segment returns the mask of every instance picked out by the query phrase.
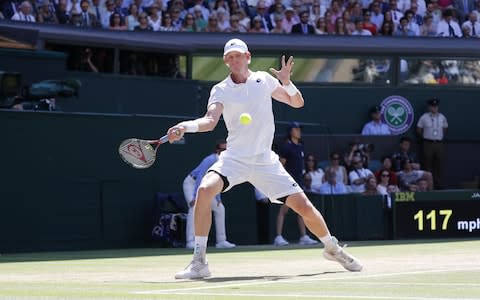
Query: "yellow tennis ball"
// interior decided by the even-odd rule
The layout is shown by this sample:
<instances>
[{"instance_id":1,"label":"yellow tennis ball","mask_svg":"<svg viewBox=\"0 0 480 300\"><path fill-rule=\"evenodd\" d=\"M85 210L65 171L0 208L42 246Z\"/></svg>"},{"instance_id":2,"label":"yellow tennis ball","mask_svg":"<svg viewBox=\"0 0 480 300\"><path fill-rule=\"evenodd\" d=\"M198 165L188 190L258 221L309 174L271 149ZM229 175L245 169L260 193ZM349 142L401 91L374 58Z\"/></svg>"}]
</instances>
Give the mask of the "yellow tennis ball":
<instances>
[{"instance_id":1,"label":"yellow tennis ball","mask_svg":"<svg viewBox=\"0 0 480 300\"><path fill-rule=\"evenodd\" d=\"M248 113L242 113L239 118L240 123L243 125L249 125L251 123L252 119L251 115Z\"/></svg>"}]
</instances>

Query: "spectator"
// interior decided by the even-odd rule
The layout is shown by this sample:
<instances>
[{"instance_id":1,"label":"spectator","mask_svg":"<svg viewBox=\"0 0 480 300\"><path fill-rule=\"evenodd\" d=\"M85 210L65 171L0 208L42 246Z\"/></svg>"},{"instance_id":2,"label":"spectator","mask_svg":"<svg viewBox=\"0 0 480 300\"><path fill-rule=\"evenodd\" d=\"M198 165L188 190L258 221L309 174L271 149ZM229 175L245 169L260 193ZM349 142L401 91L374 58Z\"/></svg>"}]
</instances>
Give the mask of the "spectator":
<instances>
[{"instance_id":1,"label":"spectator","mask_svg":"<svg viewBox=\"0 0 480 300\"><path fill-rule=\"evenodd\" d=\"M81 0L70 0L68 1L67 2L67 12L71 15L75 14L79 14L81 12L80 1Z\"/></svg>"},{"instance_id":2,"label":"spectator","mask_svg":"<svg viewBox=\"0 0 480 300\"><path fill-rule=\"evenodd\" d=\"M178 7L174 6L173 5L169 11L171 18L172 25L176 30L177 31L179 30L183 21L183 18L181 12L182 12ZM218 17L217 19L217 26L218 24Z\"/></svg>"},{"instance_id":3,"label":"spectator","mask_svg":"<svg viewBox=\"0 0 480 300\"><path fill-rule=\"evenodd\" d=\"M420 35L423 36L436 36L437 34L437 29L434 23L433 22L433 17L430 15L426 15L424 18L424 23L421 25L420 30Z\"/></svg>"},{"instance_id":4,"label":"spectator","mask_svg":"<svg viewBox=\"0 0 480 300\"><path fill-rule=\"evenodd\" d=\"M370 109L370 113L371 121L365 124L362 130L361 134L364 135L391 135L391 133L390 129L381 119L381 106L377 105L375 106L374 106Z\"/></svg>"},{"instance_id":5,"label":"spectator","mask_svg":"<svg viewBox=\"0 0 480 300\"><path fill-rule=\"evenodd\" d=\"M364 12L363 29L370 31L371 35L376 35L377 33L377 26L371 20L371 12L367 10Z\"/></svg>"},{"instance_id":6,"label":"spectator","mask_svg":"<svg viewBox=\"0 0 480 300\"><path fill-rule=\"evenodd\" d=\"M267 32L262 24L262 18L258 15L254 17L252 23L251 22L251 27L248 32L253 33L267 33Z\"/></svg>"},{"instance_id":7,"label":"spectator","mask_svg":"<svg viewBox=\"0 0 480 300\"><path fill-rule=\"evenodd\" d=\"M207 25L204 30L204 32L220 32L220 30L218 26L218 21L216 13L211 13L213 14L210 14Z\"/></svg>"},{"instance_id":8,"label":"spectator","mask_svg":"<svg viewBox=\"0 0 480 300\"><path fill-rule=\"evenodd\" d=\"M379 32L379 35L384 36L392 36L394 31L394 23L390 21L384 21L381 28Z\"/></svg>"},{"instance_id":9,"label":"spectator","mask_svg":"<svg viewBox=\"0 0 480 300\"><path fill-rule=\"evenodd\" d=\"M20 5L19 10L12 16L11 20L15 21L32 22L36 22L34 15L32 13L32 6L29 1L23 1Z\"/></svg>"},{"instance_id":10,"label":"spectator","mask_svg":"<svg viewBox=\"0 0 480 300\"><path fill-rule=\"evenodd\" d=\"M198 20L199 19L199 15L196 12L198 11L202 17L203 20L208 20L210 13L209 9L207 8L203 5L204 1L202 0L194 0L194 6L187 10L189 12L194 14L196 19Z\"/></svg>"},{"instance_id":11,"label":"spectator","mask_svg":"<svg viewBox=\"0 0 480 300\"><path fill-rule=\"evenodd\" d=\"M279 153L280 160L284 166L286 171L291 175L298 185L304 186L303 178L304 162L304 147L301 141L302 132L300 124L297 122L292 122L288 128L288 135L286 141L281 147ZM274 245L279 246L284 246L289 244L282 235L284 219L289 210L287 205L283 204L278 212L276 226L276 236L274 240ZM297 219L300 235L299 243L302 245L309 245L316 244L319 242L309 237L306 233L306 228L302 217L298 214Z\"/></svg>"},{"instance_id":12,"label":"spectator","mask_svg":"<svg viewBox=\"0 0 480 300\"><path fill-rule=\"evenodd\" d=\"M426 1L424 0L411 0L410 9L412 10L421 17L423 18L426 14ZM429 0L431 1L433 0Z\"/></svg>"},{"instance_id":13,"label":"spectator","mask_svg":"<svg viewBox=\"0 0 480 300\"><path fill-rule=\"evenodd\" d=\"M428 111L421 116L417 124L417 132L423 139L423 156L424 168L432 173L434 182L435 189L439 189L442 188L442 168L445 160L444 153L443 139L448 127L448 123L446 118L443 114L439 112L439 106L440 100L433 98L427 101L428 107Z\"/></svg>"},{"instance_id":14,"label":"spectator","mask_svg":"<svg viewBox=\"0 0 480 300\"><path fill-rule=\"evenodd\" d=\"M159 12L159 5L155 3L154 3L149 7L148 12L148 22L151 27L152 27L153 31L159 31L162 26L162 20L161 15Z\"/></svg>"},{"instance_id":15,"label":"spectator","mask_svg":"<svg viewBox=\"0 0 480 300\"><path fill-rule=\"evenodd\" d=\"M134 31L153 31L153 29L148 22L148 17L146 13L140 13L138 17L139 23L134 29Z\"/></svg>"},{"instance_id":16,"label":"spectator","mask_svg":"<svg viewBox=\"0 0 480 300\"><path fill-rule=\"evenodd\" d=\"M97 20L100 24L101 26L101 22L103 18L103 16L102 16L105 10L106 9L101 6L101 0L92 0L92 3L89 7L89 13L91 13L95 15ZM137 7L138 9L138 6Z\"/></svg>"},{"instance_id":17,"label":"spectator","mask_svg":"<svg viewBox=\"0 0 480 300\"><path fill-rule=\"evenodd\" d=\"M409 159L411 165L414 170L419 170L420 168L420 164L417 157L416 153L411 151L411 142L412 142L410 138L406 136L402 136L400 140L399 146L399 150L392 155L393 163L393 170L397 172L401 170L401 161L405 159Z\"/></svg>"},{"instance_id":18,"label":"spectator","mask_svg":"<svg viewBox=\"0 0 480 300\"><path fill-rule=\"evenodd\" d=\"M196 32L197 30L196 26L195 19L194 15L190 13L187 13L184 19L184 21L180 30L180 31L185 32Z\"/></svg>"},{"instance_id":19,"label":"spectator","mask_svg":"<svg viewBox=\"0 0 480 300\"><path fill-rule=\"evenodd\" d=\"M315 29L313 26L308 23L309 19L309 15L308 11L304 11L300 13L300 23L294 25L293 24L291 33L294 34L305 34L303 35L311 34L315 34Z\"/></svg>"},{"instance_id":20,"label":"spectator","mask_svg":"<svg viewBox=\"0 0 480 300\"><path fill-rule=\"evenodd\" d=\"M284 15L284 6L280 0L276 0L276 3L272 4L269 9L268 12L269 15L271 20L270 21L273 26L272 31L274 27L275 29L276 27L275 20L275 16L279 15L282 16Z\"/></svg>"},{"instance_id":21,"label":"spectator","mask_svg":"<svg viewBox=\"0 0 480 300\"><path fill-rule=\"evenodd\" d=\"M256 19L258 20L259 18L261 27L264 30L260 30L257 26L259 25L253 25L252 28L256 28L254 32L264 32L268 33L273 29L273 25L269 16L266 4L264 0L259 0L257 3L256 9L256 13L254 17L260 17Z\"/></svg>"},{"instance_id":22,"label":"spectator","mask_svg":"<svg viewBox=\"0 0 480 300\"><path fill-rule=\"evenodd\" d=\"M409 27L408 19L406 17L402 17L400 20L400 24L398 25L397 29L394 34L396 36L410 37L415 36L415 34Z\"/></svg>"},{"instance_id":23,"label":"spectator","mask_svg":"<svg viewBox=\"0 0 480 300\"><path fill-rule=\"evenodd\" d=\"M291 7L287 7L284 13L284 18L282 22L282 26L284 30L288 33L291 33L293 25L299 23L299 17L295 14L295 10Z\"/></svg>"},{"instance_id":24,"label":"spectator","mask_svg":"<svg viewBox=\"0 0 480 300\"><path fill-rule=\"evenodd\" d=\"M80 2L81 12L81 19L82 19L81 23L81 27L85 27L92 28L99 27L101 26L99 22L99 20L97 20L96 15L90 12L89 11L90 4L89 0L83 0Z\"/></svg>"},{"instance_id":25,"label":"spectator","mask_svg":"<svg viewBox=\"0 0 480 300\"><path fill-rule=\"evenodd\" d=\"M110 24L110 17L114 12L115 4L113 0L106 0L105 4L106 8L105 12L102 14L102 18L104 19L101 20L102 26L102 27L106 29L109 28Z\"/></svg>"},{"instance_id":26,"label":"spectator","mask_svg":"<svg viewBox=\"0 0 480 300\"><path fill-rule=\"evenodd\" d=\"M223 7L221 7L216 10L216 12L218 20L218 26L220 30L221 31L225 31L229 26L230 28L230 22L229 17L226 11Z\"/></svg>"},{"instance_id":27,"label":"spectator","mask_svg":"<svg viewBox=\"0 0 480 300\"><path fill-rule=\"evenodd\" d=\"M352 32L355 31L355 24L352 19L350 12L347 10L345 10L342 15L345 25L345 29L349 36Z\"/></svg>"},{"instance_id":28,"label":"spectator","mask_svg":"<svg viewBox=\"0 0 480 300\"><path fill-rule=\"evenodd\" d=\"M335 24L332 20L332 13L329 11L331 10L326 10L324 15L325 23L326 21L327 30L328 34L334 34L335 32Z\"/></svg>"},{"instance_id":29,"label":"spectator","mask_svg":"<svg viewBox=\"0 0 480 300\"><path fill-rule=\"evenodd\" d=\"M319 35L325 35L329 33L327 31L325 19L323 17L319 17L316 22L315 33Z\"/></svg>"},{"instance_id":30,"label":"spectator","mask_svg":"<svg viewBox=\"0 0 480 300\"><path fill-rule=\"evenodd\" d=\"M274 18L274 22L275 26L271 31L271 33L282 34L287 34L288 32L284 29L282 25L283 23L283 18L284 20L283 14L279 15L275 15Z\"/></svg>"},{"instance_id":31,"label":"spectator","mask_svg":"<svg viewBox=\"0 0 480 300\"><path fill-rule=\"evenodd\" d=\"M466 28L469 35L469 36L479 38L480 36L480 23L478 22L477 15L474 13L472 12L468 14L468 20L463 23L462 28Z\"/></svg>"},{"instance_id":32,"label":"spectator","mask_svg":"<svg viewBox=\"0 0 480 300\"><path fill-rule=\"evenodd\" d=\"M165 12L162 17L162 23L158 31L170 32L177 31L178 31L176 27L174 26L171 14L167 12Z\"/></svg>"},{"instance_id":33,"label":"spectator","mask_svg":"<svg viewBox=\"0 0 480 300\"><path fill-rule=\"evenodd\" d=\"M139 25L140 24L138 19L139 15L139 11L138 7L135 3L131 3L129 6L128 10L128 14L125 19L125 23L129 31L133 31L135 27Z\"/></svg>"},{"instance_id":34,"label":"spectator","mask_svg":"<svg viewBox=\"0 0 480 300\"><path fill-rule=\"evenodd\" d=\"M378 191L377 190L377 181L375 177L373 175L372 177L368 177L365 184L365 191L361 194L370 196L375 195L379 195Z\"/></svg>"},{"instance_id":35,"label":"spectator","mask_svg":"<svg viewBox=\"0 0 480 300\"><path fill-rule=\"evenodd\" d=\"M458 16L458 20L460 24L461 24L468 19L469 14L475 9L475 3L479 0L455 0L451 1L453 5L448 8L452 8L456 9L456 15Z\"/></svg>"},{"instance_id":36,"label":"spectator","mask_svg":"<svg viewBox=\"0 0 480 300\"><path fill-rule=\"evenodd\" d=\"M438 25L442 19L442 11L438 6L438 1L436 0L430 0L427 5L426 15L428 15L432 16L433 20L433 24L437 27L438 27Z\"/></svg>"},{"instance_id":37,"label":"spectator","mask_svg":"<svg viewBox=\"0 0 480 300\"><path fill-rule=\"evenodd\" d=\"M312 154L308 154L305 160L305 172L310 176L311 182L311 190L318 192L324 180L324 171L320 168L318 167L318 163L316 157Z\"/></svg>"},{"instance_id":38,"label":"spectator","mask_svg":"<svg viewBox=\"0 0 480 300\"><path fill-rule=\"evenodd\" d=\"M69 24L75 27L81 27L82 23L82 18L80 13L73 11L75 12L71 12L71 15L69 19Z\"/></svg>"},{"instance_id":39,"label":"spectator","mask_svg":"<svg viewBox=\"0 0 480 300\"><path fill-rule=\"evenodd\" d=\"M361 6L359 2L356 1L352 3L350 6L351 21L355 23L358 20L363 20L363 11Z\"/></svg>"},{"instance_id":40,"label":"spectator","mask_svg":"<svg viewBox=\"0 0 480 300\"><path fill-rule=\"evenodd\" d=\"M375 173L375 177L377 178L377 182L381 182L381 174L386 173L388 173L389 177L389 181L388 182L389 184L398 185L398 181L397 178L396 173L392 168L392 159L387 156L383 156L381 160L382 166Z\"/></svg>"},{"instance_id":41,"label":"spectator","mask_svg":"<svg viewBox=\"0 0 480 300\"><path fill-rule=\"evenodd\" d=\"M336 182L345 184L346 186L348 183L348 179L347 172L346 168L342 165L340 163L340 154L337 152L332 152L330 155L330 165L326 167L325 173L328 170L335 172L336 180Z\"/></svg>"},{"instance_id":42,"label":"spectator","mask_svg":"<svg viewBox=\"0 0 480 300\"><path fill-rule=\"evenodd\" d=\"M387 207L390 208L392 207L391 199L390 194L392 189L399 191L398 187L397 185L390 182L390 173L386 170L381 172L379 178L377 186L377 193L381 195L385 195L387 199Z\"/></svg>"},{"instance_id":43,"label":"spectator","mask_svg":"<svg viewBox=\"0 0 480 300\"><path fill-rule=\"evenodd\" d=\"M110 24L109 29L112 30L125 31L127 30L127 26L125 24L121 14L117 12L115 12L111 14L110 19Z\"/></svg>"},{"instance_id":44,"label":"spectator","mask_svg":"<svg viewBox=\"0 0 480 300\"><path fill-rule=\"evenodd\" d=\"M193 249L194 247L194 210L197 191L202 179L212 165L217 161L219 156L222 151L226 150L227 144L225 140L218 140L215 147L215 152L205 157L199 165L192 171L188 175L183 182L183 192L189 208L187 219L186 234L186 248ZM221 200L220 194L218 194L211 200L211 207L215 217L216 241L216 248L233 248L237 245L228 242L226 235L225 222L225 208Z\"/></svg>"},{"instance_id":45,"label":"spectator","mask_svg":"<svg viewBox=\"0 0 480 300\"><path fill-rule=\"evenodd\" d=\"M250 27L251 27L250 22L251 24L251 21L249 17L246 13L244 9L239 9L236 14L239 16L240 22L239 20L240 25L247 29L247 32Z\"/></svg>"},{"instance_id":46,"label":"spectator","mask_svg":"<svg viewBox=\"0 0 480 300\"><path fill-rule=\"evenodd\" d=\"M342 8L340 4L339 0L332 0L329 9L332 15L332 23L335 23L337 19L337 18L342 17Z\"/></svg>"},{"instance_id":47,"label":"spectator","mask_svg":"<svg viewBox=\"0 0 480 300\"><path fill-rule=\"evenodd\" d=\"M417 180L417 192L426 192L432 190L429 187L428 180L424 178L421 178Z\"/></svg>"},{"instance_id":48,"label":"spectator","mask_svg":"<svg viewBox=\"0 0 480 300\"><path fill-rule=\"evenodd\" d=\"M2 14L5 19L11 19L18 11L17 12L18 4L18 0L4 0L0 5Z\"/></svg>"},{"instance_id":49,"label":"spectator","mask_svg":"<svg viewBox=\"0 0 480 300\"><path fill-rule=\"evenodd\" d=\"M59 23L60 24L64 25L65 24L69 24L70 22L70 15L67 11L67 5L66 0L59 0L55 14Z\"/></svg>"},{"instance_id":50,"label":"spectator","mask_svg":"<svg viewBox=\"0 0 480 300\"><path fill-rule=\"evenodd\" d=\"M389 3L389 9L391 12L392 20L395 25L396 26L398 26L400 24L400 20L404 15L397 7L397 0L390 0Z\"/></svg>"},{"instance_id":51,"label":"spectator","mask_svg":"<svg viewBox=\"0 0 480 300\"><path fill-rule=\"evenodd\" d=\"M199 5L196 5L193 9L193 13L195 18L195 22L197 30L198 31L202 31L205 29L207 25L207 21L208 17L205 18L203 12L202 12L205 8Z\"/></svg>"},{"instance_id":52,"label":"spectator","mask_svg":"<svg viewBox=\"0 0 480 300\"><path fill-rule=\"evenodd\" d=\"M381 10L381 6L379 2L378 1L374 1L371 6L372 10L371 14L370 21L375 24L378 30L376 31L379 31L384 21L384 16Z\"/></svg>"},{"instance_id":53,"label":"spectator","mask_svg":"<svg viewBox=\"0 0 480 300\"><path fill-rule=\"evenodd\" d=\"M406 17L408 21L408 25L407 25L410 31L411 30L414 34L414 36L420 36L420 28L416 18L414 12L411 10L407 10L405 13L405 17Z\"/></svg>"},{"instance_id":54,"label":"spectator","mask_svg":"<svg viewBox=\"0 0 480 300\"><path fill-rule=\"evenodd\" d=\"M424 175L425 172L421 170L413 170L410 163L409 159L404 159L401 164L403 169L397 173L399 181L399 187L401 191L407 191L416 192L418 188L417 181L421 178L426 179Z\"/></svg>"},{"instance_id":55,"label":"spectator","mask_svg":"<svg viewBox=\"0 0 480 300\"><path fill-rule=\"evenodd\" d=\"M304 186L302 187L306 193L307 192L317 193L319 191L314 191L312 188L312 178L310 174L309 173L305 173L303 176Z\"/></svg>"},{"instance_id":56,"label":"spectator","mask_svg":"<svg viewBox=\"0 0 480 300\"><path fill-rule=\"evenodd\" d=\"M50 5L50 1L48 0L43 0L38 6L37 22L39 23L54 24L59 24L59 22L55 14L49 9Z\"/></svg>"},{"instance_id":57,"label":"spectator","mask_svg":"<svg viewBox=\"0 0 480 300\"><path fill-rule=\"evenodd\" d=\"M368 30L364 29L363 21L361 19L357 19L354 23L355 23L355 29L351 34L351 35L362 36L370 36L373 34Z\"/></svg>"},{"instance_id":58,"label":"spectator","mask_svg":"<svg viewBox=\"0 0 480 300\"><path fill-rule=\"evenodd\" d=\"M477 20L480 20L480 1L477 1L476 6L476 10L475 8L472 12L477 16Z\"/></svg>"},{"instance_id":59,"label":"spectator","mask_svg":"<svg viewBox=\"0 0 480 300\"><path fill-rule=\"evenodd\" d=\"M335 28L335 35L349 35L349 34L346 30L345 24L343 18L344 17L340 17L336 19Z\"/></svg>"},{"instance_id":60,"label":"spectator","mask_svg":"<svg viewBox=\"0 0 480 300\"><path fill-rule=\"evenodd\" d=\"M312 6L312 8L310 14L310 19L309 23L311 24L315 24L320 17L323 17L324 13L321 9L321 7L318 1L315 1Z\"/></svg>"},{"instance_id":61,"label":"spectator","mask_svg":"<svg viewBox=\"0 0 480 300\"><path fill-rule=\"evenodd\" d=\"M443 12L443 18L439 23L437 27L437 35L443 37L462 37L462 32L457 22L453 20L453 11L450 9L448 9Z\"/></svg>"},{"instance_id":62,"label":"spectator","mask_svg":"<svg viewBox=\"0 0 480 300\"><path fill-rule=\"evenodd\" d=\"M412 14L412 18L417 25L420 26L423 24L423 18L425 17L418 13L418 5L415 3L413 1L409 10Z\"/></svg>"},{"instance_id":63,"label":"spectator","mask_svg":"<svg viewBox=\"0 0 480 300\"><path fill-rule=\"evenodd\" d=\"M365 184L367 183L367 179L371 177L374 177L374 175L370 170L363 167L363 163L361 158L357 156L355 156L352 161L353 165L353 169L349 174L349 179L352 193L363 193L365 190Z\"/></svg>"},{"instance_id":64,"label":"spectator","mask_svg":"<svg viewBox=\"0 0 480 300\"><path fill-rule=\"evenodd\" d=\"M342 182L337 180L337 174L334 169L331 168L326 170L325 175L325 182L320 186L319 193L325 195L344 194L348 193L345 184Z\"/></svg>"}]
</instances>

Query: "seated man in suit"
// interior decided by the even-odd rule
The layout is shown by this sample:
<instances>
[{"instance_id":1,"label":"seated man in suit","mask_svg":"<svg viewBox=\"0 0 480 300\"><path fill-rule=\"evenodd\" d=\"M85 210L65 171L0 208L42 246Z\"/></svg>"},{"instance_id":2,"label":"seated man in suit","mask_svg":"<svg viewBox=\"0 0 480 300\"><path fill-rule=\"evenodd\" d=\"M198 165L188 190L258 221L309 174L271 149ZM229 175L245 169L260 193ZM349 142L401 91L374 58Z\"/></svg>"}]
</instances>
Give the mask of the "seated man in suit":
<instances>
[{"instance_id":1,"label":"seated man in suit","mask_svg":"<svg viewBox=\"0 0 480 300\"><path fill-rule=\"evenodd\" d=\"M312 25L308 23L309 21L309 13L308 11L304 11L300 13L300 23L294 25L293 24L291 33L294 34L315 34L315 29Z\"/></svg>"}]
</instances>

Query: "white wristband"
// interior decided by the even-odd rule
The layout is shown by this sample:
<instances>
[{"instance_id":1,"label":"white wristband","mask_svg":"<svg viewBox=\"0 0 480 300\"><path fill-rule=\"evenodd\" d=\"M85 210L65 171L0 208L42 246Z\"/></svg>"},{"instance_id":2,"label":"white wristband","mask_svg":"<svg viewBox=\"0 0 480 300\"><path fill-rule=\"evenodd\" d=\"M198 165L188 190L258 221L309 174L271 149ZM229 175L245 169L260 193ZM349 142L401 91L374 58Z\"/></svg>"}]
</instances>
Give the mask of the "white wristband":
<instances>
[{"instance_id":1,"label":"white wristband","mask_svg":"<svg viewBox=\"0 0 480 300\"><path fill-rule=\"evenodd\" d=\"M182 125L185 129L185 132L189 133L193 133L198 132L199 128L198 122L197 122L194 120L190 121L186 121L182 123Z\"/></svg>"},{"instance_id":2,"label":"white wristband","mask_svg":"<svg viewBox=\"0 0 480 300\"><path fill-rule=\"evenodd\" d=\"M295 96L299 91L293 83L291 80L290 83L288 85L284 85L283 87L289 96Z\"/></svg>"}]
</instances>

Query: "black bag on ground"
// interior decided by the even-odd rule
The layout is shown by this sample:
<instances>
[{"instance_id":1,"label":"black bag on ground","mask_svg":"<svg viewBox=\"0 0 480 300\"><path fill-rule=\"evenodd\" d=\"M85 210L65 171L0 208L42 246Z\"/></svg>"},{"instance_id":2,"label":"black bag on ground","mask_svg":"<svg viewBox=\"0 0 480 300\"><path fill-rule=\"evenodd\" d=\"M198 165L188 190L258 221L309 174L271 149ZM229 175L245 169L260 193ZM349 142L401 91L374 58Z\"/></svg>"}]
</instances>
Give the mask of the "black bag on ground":
<instances>
[{"instance_id":1,"label":"black bag on ground","mask_svg":"<svg viewBox=\"0 0 480 300\"><path fill-rule=\"evenodd\" d=\"M154 225L152 231L152 239L160 243L162 247L185 247L186 239L186 223L188 208L183 197L180 193L172 193L156 192L154 198L155 202Z\"/></svg>"}]
</instances>

